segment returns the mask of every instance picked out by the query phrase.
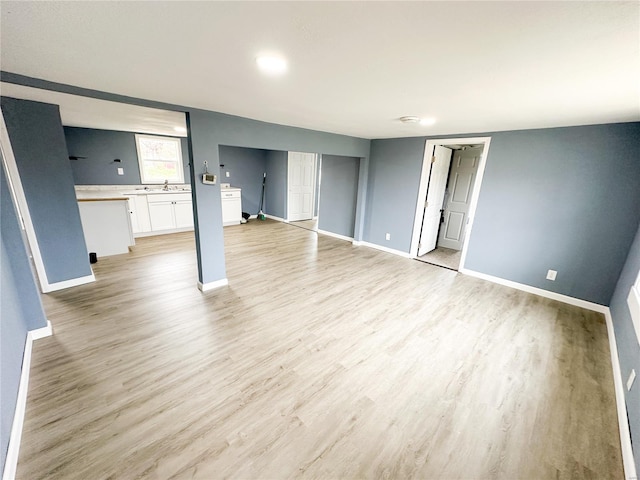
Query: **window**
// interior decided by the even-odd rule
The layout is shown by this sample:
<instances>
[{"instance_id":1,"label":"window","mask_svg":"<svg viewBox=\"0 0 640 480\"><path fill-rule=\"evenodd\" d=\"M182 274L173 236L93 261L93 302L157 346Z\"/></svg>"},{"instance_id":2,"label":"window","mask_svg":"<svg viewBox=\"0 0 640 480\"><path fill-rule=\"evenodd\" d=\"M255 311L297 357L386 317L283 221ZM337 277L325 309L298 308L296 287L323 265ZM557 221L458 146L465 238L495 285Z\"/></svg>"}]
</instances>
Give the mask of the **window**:
<instances>
[{"instance_id":1,"label":"window","mask_svg":"<svg viewBox=\"0 0 640 480\"><path fill-rule=\"evenodd\" d=\"M141 176L141 182L144 184L160 184L166 181L170 183L184 183L184 176L180 138L154 136L137 134L135 135L138 160Z\"/></svg>"}]
</instances>

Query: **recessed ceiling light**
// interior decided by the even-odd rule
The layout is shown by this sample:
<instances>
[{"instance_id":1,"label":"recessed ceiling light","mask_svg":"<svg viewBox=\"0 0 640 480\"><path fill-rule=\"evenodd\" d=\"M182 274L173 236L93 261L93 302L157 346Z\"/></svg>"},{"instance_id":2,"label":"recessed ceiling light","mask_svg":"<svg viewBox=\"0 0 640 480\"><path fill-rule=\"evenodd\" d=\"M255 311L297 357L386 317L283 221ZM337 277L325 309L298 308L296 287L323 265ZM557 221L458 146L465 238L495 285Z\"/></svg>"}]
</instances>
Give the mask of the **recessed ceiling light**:
<instances>
[{"instance_id":1,"label":"recessed ceiling light","mask_svg":"<svg viewBox=\"0 0 640 480\"><path fill-rule=\"evenodd\" d=\"M175 126L174 129L177 132L182 133L186 133L186 131L187 131L185 127Z\"/></svg>"},{"instance_id":2,"label":"recessed ceiling light","mask_svg":"<svg viewBox=\"0 0 640 480\"><path fill-rule=\"evenodd\" d=\"M283 57L272 55L261 55L256 58L256 62L261 71L268 74L275 75L284 73L287 69L287 61Z\"/></svg>"}]
</instances>

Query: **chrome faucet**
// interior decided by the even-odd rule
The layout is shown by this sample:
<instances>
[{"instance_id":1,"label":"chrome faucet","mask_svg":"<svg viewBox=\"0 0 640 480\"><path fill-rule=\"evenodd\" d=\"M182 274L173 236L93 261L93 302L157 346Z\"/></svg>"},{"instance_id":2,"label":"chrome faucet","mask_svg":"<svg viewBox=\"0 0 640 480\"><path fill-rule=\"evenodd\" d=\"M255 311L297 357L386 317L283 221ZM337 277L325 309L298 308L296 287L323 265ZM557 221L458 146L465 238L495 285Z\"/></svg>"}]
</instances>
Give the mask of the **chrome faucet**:
<instances>
[{"instance_id":1,"label":"chrome faucet","mask_svg":"<svg viewBox=\"0 0 640 480\"><path fill-rule=\"evenodd\" d=\"M165 180L163 188L164 191L168 191L169 189L169 187L168 180Z\"/></svg>"}]
</instances>

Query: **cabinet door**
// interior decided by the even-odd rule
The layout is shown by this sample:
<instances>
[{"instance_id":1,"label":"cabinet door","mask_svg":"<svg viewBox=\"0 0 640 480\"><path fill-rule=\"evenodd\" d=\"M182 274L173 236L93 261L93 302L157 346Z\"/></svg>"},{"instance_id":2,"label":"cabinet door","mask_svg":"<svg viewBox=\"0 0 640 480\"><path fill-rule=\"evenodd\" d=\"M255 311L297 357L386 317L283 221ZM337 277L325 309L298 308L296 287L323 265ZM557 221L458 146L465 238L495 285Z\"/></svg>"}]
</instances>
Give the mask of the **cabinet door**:
<instances>
[{"instance_id":1,"label":"cabinet door","mask_svg":"<svg viewBox=\"0 0 640 480\"><path fill-rule=\"evenodd\" d=\"M151 227L151 231L168 230L176 228L175 224L173 204L170 202L151 202L148 204Z\"/></svg>"},{"instance_id":2,"label":"cabinet door","mask_svg":"<svg viewBox=\"0 0 640 480\"><path fill-rule=\"evenodd\" d=\"M151 227L147 197L147 195L136 195L135 198L136 213L139 232L147 232L151 231Z\"/></svg>"},{"instance_id":3,"label":"cabinet door","mask_svg":"<svg viewBox=\"0 0 640 480\"><path fill-rule=\"evenodd\" d=\"M129 214L131 224L131 228L133 233L139 233L140 231L137 212L135 198L129 198L126 203L127 203L127 207Z\"/></svg>"},{"instance_id":4,"label":"cabinet door","mask_svg":"<svg viewBox=\"0 0 640 480\"><path fill-rule=\"evenodd\" d=\"M194 226L193 212L192 207L192 202L188 200L174 202L174 207L176 228L186 228Z\"/></svg>"},{"instance_id":5,"label":"cabinet door","mask_svg":"<svg viewBox=\"0 0 640 480\"><path fill-rule=\"evenodd\" d=\"M232 198L226 199L222 199L222 217L224 226L237 224L241 223L242 214L241 199L239 198Z\"/></svg>"}]
</instances>

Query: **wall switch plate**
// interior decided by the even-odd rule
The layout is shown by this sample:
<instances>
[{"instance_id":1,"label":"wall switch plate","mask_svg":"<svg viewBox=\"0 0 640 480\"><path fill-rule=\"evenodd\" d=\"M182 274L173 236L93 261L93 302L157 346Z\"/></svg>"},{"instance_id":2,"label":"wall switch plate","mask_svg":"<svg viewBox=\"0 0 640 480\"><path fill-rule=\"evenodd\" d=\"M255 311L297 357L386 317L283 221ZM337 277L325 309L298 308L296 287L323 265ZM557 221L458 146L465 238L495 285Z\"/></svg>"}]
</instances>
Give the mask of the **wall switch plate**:
<instances>
[{"instance_id":1,"label":"wall switch plate","mask_svg":"<svg viewBox=\"0 0 640 480\"><path fill-rule=\"evenodd\" d=\"M229 178L230 176L230 172L228 171L226 171L226 177Z\"/></svg>"},{"instance_id":2,"label":"wall switch plate","mask_svg":"<svg viewBox=\"0 0 640 480\"><path fill-rule=\"evenodd\" d=\"M556 280L557 272L558 271L552 270L548 270L548 272L546 278L548 280L554 281Z\"/></svg>"},{"instance_id":3,"label":"wall switch plate","mask_svg":"<svg viewBox=\"0 0 640 480\"><path fill-rule=\"evenodd\" d=\"M385 238L386 240L390 240L391 236L390 233L386 233Z\"/></svg>"},{"instance_id":4,"label":"wall switch plate","mask_svg":"<svg viewBox=\"0 0 640 480\"><path fill-rule=\"evenodd\" d=\"M122 168L117 168L117 174L120 175L124 175L124 169Z\"/></svg>"},{"instance_id":5,"label":"wall switch plate","mask_svg":"<svg viewBox=\"0 0 640 480\"><path fill-rule=\"evenodd\" d=\"M635 369L632 369L626 384L628 392L629 391L630 391L636 377L636 374Z\"/></svg>"}]
</instances>

